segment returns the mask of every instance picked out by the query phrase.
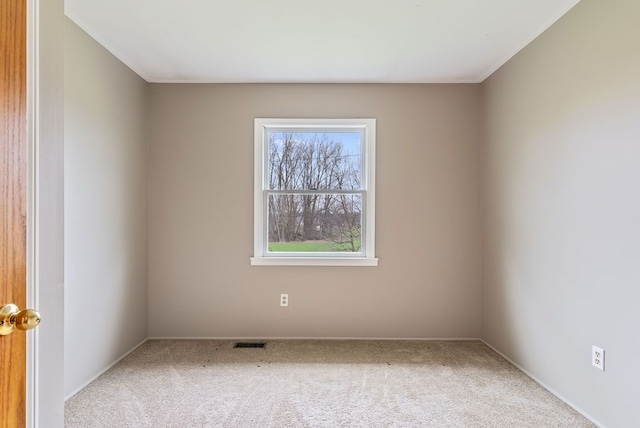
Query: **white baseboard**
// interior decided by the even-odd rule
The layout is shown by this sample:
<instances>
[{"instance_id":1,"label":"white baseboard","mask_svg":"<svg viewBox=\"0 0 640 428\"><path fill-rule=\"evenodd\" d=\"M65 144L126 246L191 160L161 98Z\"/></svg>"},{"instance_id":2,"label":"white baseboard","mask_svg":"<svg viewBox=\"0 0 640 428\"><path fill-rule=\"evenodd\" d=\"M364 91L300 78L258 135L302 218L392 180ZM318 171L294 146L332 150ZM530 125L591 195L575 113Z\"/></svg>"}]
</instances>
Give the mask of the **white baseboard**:
<instances>
[{"instance_id":1,"label":"white baseboard","mask_svg":"<svg viewBox=\"0 0 640 428\"><path fill-rule=\"evenodd\" d=\"M379 340L380 341L477 341L482 342L481 338L414 338L410 337L406 338L388 337L269 337L262 336L242 337L235 336L223 337L173 337L157 336L155 337L149 337L148 340L231 340L229 341L258 340L326 340L343 341L347 340L362 341L370 340L373 341Z\"/></svg>"},{"instance_id":2,"label":"white baseboard","mask_svg":"<svg viewBox=\"0 0 640 428\"><path fill-rule=\"evenodd\" d=\"M587 413L557 392L528 371L515 362L493 346L487 342L483 339L479 340L502 357L529 377L548 391L554 395L572 408L597 426L601 428L605 428L605 426L596 420Z\"/></svg>"},{"instance_id":3,"label":"white baseboard","mask_svg":"<svg viewBox=\"0 0 640 428\"><path fill-rule=\"evenodd\" d=\"M149 340L149 338L146 338L132 348L112 363L98 373L78 388L64 398L65 402L77 394L86 387L122 360Z\"/></svg>"}]
</instances>

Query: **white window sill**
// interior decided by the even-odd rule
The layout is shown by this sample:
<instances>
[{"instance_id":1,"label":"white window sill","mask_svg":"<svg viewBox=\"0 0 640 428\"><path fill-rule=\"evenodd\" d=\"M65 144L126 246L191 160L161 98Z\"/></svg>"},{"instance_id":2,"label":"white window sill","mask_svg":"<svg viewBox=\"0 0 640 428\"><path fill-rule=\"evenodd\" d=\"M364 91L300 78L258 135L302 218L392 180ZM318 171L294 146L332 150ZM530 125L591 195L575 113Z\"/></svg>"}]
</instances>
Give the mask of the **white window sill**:
<instances>
[{"instance_id":1,"label":"white window sill","mask_svg":"<svg viewBox=\"0 0 640 428\"><path fill-rule=\"evenodd\" d=\"M378 258L350 258L346 257L342 258L316 257L252 257L250 260L252 266L378 266Z\"/></svg>"}]
</instances>

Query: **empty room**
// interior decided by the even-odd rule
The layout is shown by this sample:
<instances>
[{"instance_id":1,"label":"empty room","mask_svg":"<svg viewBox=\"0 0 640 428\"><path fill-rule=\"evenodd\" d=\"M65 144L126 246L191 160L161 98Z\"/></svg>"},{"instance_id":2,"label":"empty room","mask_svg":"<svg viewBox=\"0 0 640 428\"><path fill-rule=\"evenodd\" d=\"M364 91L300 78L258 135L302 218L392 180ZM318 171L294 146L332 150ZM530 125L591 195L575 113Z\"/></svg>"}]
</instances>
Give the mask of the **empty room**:
<instances>
[{"instance_id":1,"label":"empty room","mask_svg":"<svg viewBox=\"0 0 640 428\"><path fill-rule=\"evenodd\" d=\"M0 314L3 395L15 397L0 405L0 427L640 427L640 40L640 0L529 0L299 1L7 0L2 12L3 83L2 223Z\"/></svg>"}]
</instances>

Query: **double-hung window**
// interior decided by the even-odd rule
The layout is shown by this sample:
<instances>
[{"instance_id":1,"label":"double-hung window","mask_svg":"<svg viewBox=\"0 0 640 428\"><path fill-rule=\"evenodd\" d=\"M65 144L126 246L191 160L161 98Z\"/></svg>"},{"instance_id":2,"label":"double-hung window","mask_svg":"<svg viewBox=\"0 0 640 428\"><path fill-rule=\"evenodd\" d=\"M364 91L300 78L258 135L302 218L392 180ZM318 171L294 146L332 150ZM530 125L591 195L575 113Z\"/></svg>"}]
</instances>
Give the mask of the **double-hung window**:
<instances>
[{"instance_id":1,"label":"double-hung window","mask_svg":"<svg viewBox=\"0 0 640 428\"><path fill-rule=\"evenodd\" d=\"M251 259L251 265L376 266L375 240L375 119L255 119L254 212L254 255Z\"/></svg>"}]
</instances>

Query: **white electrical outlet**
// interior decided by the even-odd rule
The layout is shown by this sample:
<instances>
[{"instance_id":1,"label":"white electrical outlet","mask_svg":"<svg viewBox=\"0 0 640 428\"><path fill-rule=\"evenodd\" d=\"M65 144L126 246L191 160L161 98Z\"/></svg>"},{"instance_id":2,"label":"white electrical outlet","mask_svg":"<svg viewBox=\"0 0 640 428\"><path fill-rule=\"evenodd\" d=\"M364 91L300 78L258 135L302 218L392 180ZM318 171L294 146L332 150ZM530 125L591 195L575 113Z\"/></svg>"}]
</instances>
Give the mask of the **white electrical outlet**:
<instances>
[{"instance_id":1,"label":"white electrical outlet","mask_svg":"<svg viewBox=\"0 0 640 428\"><path fill-rule=\"evenodd\" d=\"M597 368L604 371L604 362L605 354L603 349L596 346L592 346L592 365Z\"/></svg>"},{"instance_id":2,"label":"white electrical outlet","mask_svg":"<svg viewBox=\"0 0 640 428\"><path fill-rule=\"evenodd\" d=\"M280 301L280 306L284 306L285 307L289 305L289 301L288 294L281 294Z\"/></svg>"}]
</instances>

